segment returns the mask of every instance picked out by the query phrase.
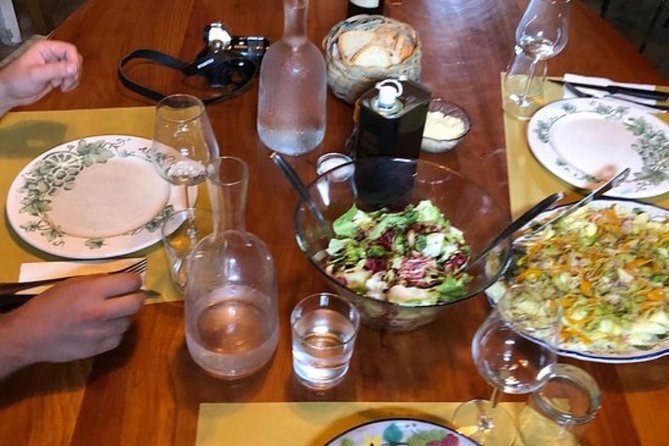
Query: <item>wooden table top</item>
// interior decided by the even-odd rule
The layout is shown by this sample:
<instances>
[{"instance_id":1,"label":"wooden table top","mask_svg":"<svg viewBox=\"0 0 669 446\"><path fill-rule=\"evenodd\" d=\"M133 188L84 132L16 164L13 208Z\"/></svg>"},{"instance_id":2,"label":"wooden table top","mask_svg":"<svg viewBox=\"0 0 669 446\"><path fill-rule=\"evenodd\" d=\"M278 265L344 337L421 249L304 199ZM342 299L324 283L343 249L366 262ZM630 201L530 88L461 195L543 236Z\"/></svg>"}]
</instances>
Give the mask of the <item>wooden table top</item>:
<instances>
[{"instance_id":1,"label":"wooden table top","mask_svg":"<svg viewBox=\"0 0 669 446\"><path fill-rule=\"evenodd\" d=\"M309 401L315 398L297 384L292 376L288 314L299 298L327 287L300 251L293 239L292 215L297 196L268 157L255 132L257 86L239 98L207 107L223 153L239 155L250 164L251 172L246 228L268 242L278 268L281 322L279 348L270 366L242 384L233 385L208 377L191 361L185 346L182 302L145 306L119 348L95 358L66 364L39 364L18 372L0 384L0 444L44 445L194 444L199 402L243 402ZM457 150L444 154L423 156L454 169L484 186L507 211L508 199L499 75L510 58L515 27L526 4L524 0L387 0L387 15L413 25L423 40L423 81L436 94L462 105L472 117L473 129ZM89 0L57 29L52 37L76 43L85 60L80 88L69 94L54 92L26 110L51 110L151 105L148 101L122 88L115 73L119 59L134 48L153 48L190 61L202 47L201 30L209 21L224 21L234 34L264 35L274 42L282 36L281 0L183 0L177 1ZM436 322L411 333L383 335L363 327L359 337L355 355L346 381L322 398L327 401L460 401L487 396L490 389L474 368L469 347L472 336L487 312L485 299L478 297L450 307ZM608 365L572 361L592 374L603 390L603 408L586 433L586 445L665 445L669 436L669 427L664 416L669 406L669 356L653 362L633 365ZM581 3L574 0L570 40L564 52L549 62L549 74L569 72L610 77L619 80L662 84L667 82L617 32ZM329 95L328 100L328 126L324 143L314 153L291 161L305 181L313 178L313 160L322 153L341 150L352 129L352 107ZM335 23L345 17L346 1L311 0L308 29L311 40L318 43ZM184 89L176 74L147 68L143 75L161 90L176 92Z\"/></svg>"}]
</instances>

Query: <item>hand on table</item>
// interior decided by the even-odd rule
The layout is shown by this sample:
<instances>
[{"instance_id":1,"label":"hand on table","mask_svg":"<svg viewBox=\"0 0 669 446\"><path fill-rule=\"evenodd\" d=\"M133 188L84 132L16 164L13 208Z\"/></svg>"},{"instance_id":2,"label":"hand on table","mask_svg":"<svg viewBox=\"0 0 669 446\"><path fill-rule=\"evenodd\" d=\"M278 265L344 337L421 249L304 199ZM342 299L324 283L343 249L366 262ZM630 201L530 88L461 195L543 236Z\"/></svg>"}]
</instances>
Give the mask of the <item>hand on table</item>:
<instances>
[{"instance_id":1,"label":"hand on table","mask_svg":"<svg viewBox=\"0 0 669 446\"><path fill-rule=\"evenodd\" d=\"M26 51L0 70L0 110L6 111L14 107L34 103L55 88L60 88L64 93L73 89L78 85L82 64L82 58L75 46L67 42L46 40L40 40L31 45Z\"/></svg>"},{"instance_id":2,"label":"hand on table","mask_svg":"<svg viewBox=\"0 0 669 446\"><path fill-rule=\"evenodd\" d=\"M0 378L24 366L39 362L64 362L91 356L116 348L131 322L130 317L142 307L144 296L140 290L141 278L133 272L71 279L59 284L31 300L16 310L0 318L0 344L4 345L0 353Z\"/></svg>"}]
</instances>

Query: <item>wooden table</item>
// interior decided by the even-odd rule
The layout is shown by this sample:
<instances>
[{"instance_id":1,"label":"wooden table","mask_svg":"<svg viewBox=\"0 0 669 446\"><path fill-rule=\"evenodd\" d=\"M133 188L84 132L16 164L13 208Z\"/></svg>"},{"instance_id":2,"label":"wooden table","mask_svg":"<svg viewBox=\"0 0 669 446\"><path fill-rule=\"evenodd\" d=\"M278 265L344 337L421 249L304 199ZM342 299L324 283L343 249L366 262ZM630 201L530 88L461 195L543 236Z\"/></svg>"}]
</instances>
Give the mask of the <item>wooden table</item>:
<instances>
[{"instance_id":1,"label":"wooden table","mask_svg":"<svg viewBox=\"0 0 669 446\"><path fill-rule=\"evenodd\" d=\"M241 385L232 385L208 377L191 361L184 344L182 303L146 306L118 349L90 360L64 364L39 364L19 372L0 384L0 444L108 445L127 444L194 444L198 405L202 401L240 402L307 401L314 398L292 379L288 315L299 297L327 288L293 241L292 212L297 196L269 159L255 132L257 87L241 97L207 108L223 152L240 156L250 163L251 175L246 227L266 241L275 257L279 276L281 334L278 351L269 368ZM470 114L475 127L456 151L427 157L473 178L492 193L498 202L508 210L508 198L499 77L510 57L515 27L527 2L520 0L404 0L387 2L387 15L415 26L423 41L423 81L435 93L462 105ZM120 57L139 47L158 49L189 61L202 48L201 28L211 21L224 20L235 34L261 34L274 41L282 36L281 0L181 0L177 1L89 0L56 30L54 38L75 42L84 56L85 68L80 87L70 95L55 92L26 110L66 109L150 105L147 101L122 88L115 72ZM469 348L471 337L487 311L484 299L475 298L449 308L437 322L411 333L385 336L365 328L360 332L355 358L346 381L323 398L336 401L463 401L488 394L489 388L473 367ZM588 445L666 445L669 429L665 415L669 406L669 357L649 363L620 366L578 363L595 377L603 392L603 409L586 433ZM549 63L551 75L571 72L605 76L624 81L667 83L622 37L585 6L575 0L570 41L564 52ZM352 128L352 108L332 96L328 97L328 126L324 144L312 154L292 161L304 179L313 178L313 162L320 153L341 149ZM311 40L318 43L331 27L345 16L346 1L312 0L308 30ZM183 90L178 77L165 71L146 69L153 85L166 91ZM291 444L287 438L275 444Z\"/></svg>"}]
</instances>

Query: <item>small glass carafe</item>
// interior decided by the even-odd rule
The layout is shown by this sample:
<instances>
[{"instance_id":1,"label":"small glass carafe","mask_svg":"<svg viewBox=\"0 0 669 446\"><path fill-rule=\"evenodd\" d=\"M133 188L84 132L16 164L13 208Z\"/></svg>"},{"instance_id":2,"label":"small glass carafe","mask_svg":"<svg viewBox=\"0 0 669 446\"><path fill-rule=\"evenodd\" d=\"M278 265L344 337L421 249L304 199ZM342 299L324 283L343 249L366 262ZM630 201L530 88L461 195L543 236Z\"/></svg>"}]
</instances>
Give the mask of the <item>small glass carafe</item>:
<instances>
[{"instance_id":1,"label":"small glass carafe","mask_svg":"<svg viewBox=\"0 0 669 446\"><path fill-rule=\"evenodd\" d=\"M185 295L187 348L195 362L211 375L225 379L236 379L245 377L257 371L270 360L276 350L278 339L278 318L277 289L274 263L268 248L262 240L244 230L244 217L246 194L248 182L248 166L243 160L233 157L221 157L210 163L207 170L207 181L214 217L214 232L200 241L190 255Z\"/></svg>"}]
</instances>

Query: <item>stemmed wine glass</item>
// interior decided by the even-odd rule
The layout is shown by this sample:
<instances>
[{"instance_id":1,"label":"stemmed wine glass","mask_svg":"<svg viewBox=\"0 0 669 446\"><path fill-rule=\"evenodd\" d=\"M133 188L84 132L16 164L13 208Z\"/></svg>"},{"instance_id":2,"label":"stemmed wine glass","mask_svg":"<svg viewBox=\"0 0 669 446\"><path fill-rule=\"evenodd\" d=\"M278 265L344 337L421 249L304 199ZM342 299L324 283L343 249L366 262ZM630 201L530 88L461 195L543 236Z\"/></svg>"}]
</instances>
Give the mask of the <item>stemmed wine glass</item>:
<instances>
[{"instance_id":1,"label":"stemmed wine glass","mask_svg":"<svg viewBox=\"0 0 669 446\"><path fill-rule=\"evenodd\" d=\"M206 167L210 160L219 156L219 148L203 104L201 100L193 96L182 94L175 94L166 97L159 102L156 107L154 131L152 145L152 160L159 174L166 180L175 185L182 185L184 189L185 209L193 207L189 190L193 186L203 182L206 178Z\"/></svg>"},{"instance_id":2,"label":"stemmed wine glass","mask_svg":"<svg viewBox=\"0 0 669 446\"><path fill-rule=\"evenodd\" d=\"M523 285L514 285L499 300L494 309L477 331L472 341L472 356L479 372L494 389L489 400L474 400L464 403L458 407L454 415L453 422L458 430L484 445L509 446L514 442L516 435L515 423L509 414L502 408L497 407L502 393L523 394L531 393L541 387L550 374L551 365L555 363L557 357L556 346L558 340L561 316L561 308L557 301L544 298L539 290Z\"/></svg>"},{"instance_id":3,"label":"stemmed wine glass","mask_svg":"<svg viewBox=\"0 0 669 446\"><path fill-rule=\"evenodd\" d=\"M505 81L506 95L504 105L505 110L514 116L523 119L528 119L541 104L537 101L537 97L543 88L541 81L545 75L546 69L546 60L555 56L561 52L567 44L570 22L571 0L531 0L516 29L515 38L514 57L507 70Z\"/></svg>"}]
</instances>

